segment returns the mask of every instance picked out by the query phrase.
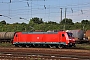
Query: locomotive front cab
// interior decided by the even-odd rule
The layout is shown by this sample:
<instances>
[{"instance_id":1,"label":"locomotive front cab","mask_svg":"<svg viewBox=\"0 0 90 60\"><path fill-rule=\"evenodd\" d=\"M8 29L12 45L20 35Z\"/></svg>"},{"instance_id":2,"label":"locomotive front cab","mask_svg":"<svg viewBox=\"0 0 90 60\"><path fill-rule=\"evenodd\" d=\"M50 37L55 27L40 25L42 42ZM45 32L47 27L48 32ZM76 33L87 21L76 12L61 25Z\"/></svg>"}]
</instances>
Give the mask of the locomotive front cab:
<instances>
[{"instance_id":1,"label":"locomotive front cab","mask_svg":"<svg viewBox=\"0 0 90 60\"><path fill-rule=\"evenodd\" d=\"M75 38L74 38L72 33L68 32L67 33L69 42L68 45L70 46L74 46L75 48Z\"/></svg>"},{"instance_id":2,"label":"locomotive front cab","mask_svg":"<svg viewBox=\"0 0 90 60\"><path fill-rule=\"evenodd\" d=\"M18 43L18 31L14 36L12 44L14 45L14 44Z\"/></svg>"}]
</instances>

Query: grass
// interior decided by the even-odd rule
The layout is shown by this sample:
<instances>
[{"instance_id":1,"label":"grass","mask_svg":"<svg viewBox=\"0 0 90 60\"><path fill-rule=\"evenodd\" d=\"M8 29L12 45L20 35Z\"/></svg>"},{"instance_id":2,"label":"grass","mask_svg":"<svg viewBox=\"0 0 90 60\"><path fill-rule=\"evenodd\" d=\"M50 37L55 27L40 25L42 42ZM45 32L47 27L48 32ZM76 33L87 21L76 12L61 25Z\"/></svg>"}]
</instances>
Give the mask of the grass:
<instances>
[{"instance_id":1,"label":"grass","mask_svg":"<svg viewBox=\"0 0 90 60\"><path fill-rule=\"evenodd\" d=\"M0 43L0 47L12 47L14 46L10 43Z\"/></svg>"},{"instance_id":2,"label":"grass","mask_svg":"<svg viewBox=\"0 0 90 60\"><path fill-rule=\"evenodd\" d=\"M90 44L76 44L76 47L81 49L85 49L90 50Z\"/></svg>"}]
</instances>

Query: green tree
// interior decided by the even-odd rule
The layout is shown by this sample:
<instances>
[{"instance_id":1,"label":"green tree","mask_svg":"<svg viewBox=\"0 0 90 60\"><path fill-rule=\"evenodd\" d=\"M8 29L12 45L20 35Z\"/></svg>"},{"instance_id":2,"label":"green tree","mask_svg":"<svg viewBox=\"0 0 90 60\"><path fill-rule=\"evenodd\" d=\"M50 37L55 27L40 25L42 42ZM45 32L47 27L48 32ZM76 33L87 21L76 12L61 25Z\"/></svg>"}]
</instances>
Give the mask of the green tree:
<instances>
[{"instance_id":1,"label":"green tree","mask_svg":"<svg viewBox=\"0 0 90 60\"><path fill-rule=\"evenodd\" d=\"M87 20L83 20L82 19L81 24L89 24L89 21Z\"/></svg>"},{"instance_id":2,"label":"green tree","mask_svg":"<svg viewBox=\"0 0 90 60\"><path fill-rule=\"evenodd\" d=\"M51 21L49 21L45 24L56 24L58 23Z\"/></svg>"},{"instance_id":3,"label":"green tree","mask_svg":"<svg viewBox=\"0 0 90 60\"><path fill-rule=\"evenodd\" d=\"M30 20L29 24L32 23L40 24L43 23L43 20L40 18L35 17L31 19Z\"/></svg>"},{"instance_id":4,"label":"green tree","mask_svg":"<svg viewBox=\"0 0 90 60\"><path fill-rule=\"evenodd\" d=\"M6 21L4 20L0 22L2 24L6 24Z\"/></svg>"},{"instance_id":5,"label":"green tree","mask_svg":"<svg viewBox=\"0 0 90 60\"><path fill-rule=\"evenodd\" d=\"M72 19L65 18L67 19L63 19L60 23L61 24L73 25L74 23L73 24Z\"/></svg>"}]
</instances>

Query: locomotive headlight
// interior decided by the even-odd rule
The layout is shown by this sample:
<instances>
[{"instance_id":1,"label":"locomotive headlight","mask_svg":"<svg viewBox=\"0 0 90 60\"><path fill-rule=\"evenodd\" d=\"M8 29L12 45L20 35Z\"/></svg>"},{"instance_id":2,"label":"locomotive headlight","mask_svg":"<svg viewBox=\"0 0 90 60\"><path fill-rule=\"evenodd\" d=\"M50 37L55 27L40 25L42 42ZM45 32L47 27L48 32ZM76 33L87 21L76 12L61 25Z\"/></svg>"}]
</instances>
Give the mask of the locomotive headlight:
<instances>
[{"instance_id":1,"label":"locomotive headlight","mask_svg":"<svg viewBox=\"0 0 90 60\"><path fill-rule=\"evenodd\" d=\"M72 40L75 41L75 39Z\"/></svg>"},{"instance_id":2,"label":"locomotive headlight","mask_svg":"<svg viewBox=\"0 0 90 60\"><path fill-rule=\"evenodd\" d=\"M68 39L71 40L73 39Z\"/></svg>"}]
</instances>

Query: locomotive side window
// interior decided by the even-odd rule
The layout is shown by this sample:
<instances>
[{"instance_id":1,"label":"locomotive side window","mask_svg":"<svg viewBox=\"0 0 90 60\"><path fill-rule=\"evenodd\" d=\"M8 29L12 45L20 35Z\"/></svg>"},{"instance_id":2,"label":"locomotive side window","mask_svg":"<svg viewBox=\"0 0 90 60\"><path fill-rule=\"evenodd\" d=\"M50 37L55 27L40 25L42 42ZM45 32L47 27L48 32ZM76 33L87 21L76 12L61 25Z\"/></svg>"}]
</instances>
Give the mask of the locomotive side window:
<instances>
[{"instance_id":1,"label":"locomotive side window","mask_svg":"<svg viewBox=\"0 0 90 60\"><path fill-rule=\"evenodd\" d=\"M16 36L17 38L17 33Z\"/></svg>"},{"instance_id":2,"label":"locomotive side window","mask_svg":"<svg viewBox=\"0 0 90 60\"><path fill-rule=\"evenodd\" d=\"M64 37L64 34L62 34L62 37Z\"/></svg>"}]
</instances>

